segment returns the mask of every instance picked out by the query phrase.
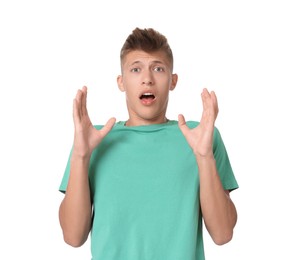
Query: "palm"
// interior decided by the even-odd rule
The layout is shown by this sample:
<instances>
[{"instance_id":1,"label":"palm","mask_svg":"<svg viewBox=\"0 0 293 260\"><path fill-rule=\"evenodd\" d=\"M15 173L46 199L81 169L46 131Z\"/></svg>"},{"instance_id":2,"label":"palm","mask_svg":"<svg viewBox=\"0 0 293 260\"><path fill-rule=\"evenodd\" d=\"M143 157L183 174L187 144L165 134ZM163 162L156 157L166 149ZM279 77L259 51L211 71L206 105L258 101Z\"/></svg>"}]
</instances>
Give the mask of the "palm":
<instances>
[{"instance_id":1,"label":"palm","mask_svg":"<svg viewBox=\"0 0 293 260\"><path fill-rule=\"evenodd\" d=\"M200 123L196 128L190 129L186 124L185 119L183 115L179 115L179 126L182 132L190 146L193 150L196 155L205 156L212 155L213 139L214 124L218 113L218 106L216 96L214 92L209 93L205 88L202 94L203 110L202 117Z\"/></svg>"},{"instance_id":2,"label":"palm","mask_svg":"<svg viewBox=\"0 0 293 260\"><path fill-rule=\"evenodd\" d=\"M75 100L74 98L74 103L73 114L75 130L74 141L74 149L79 155L86 156L90 155L95 147L99 144L112 128L115 122L115 118L111 118L101 130L95 129L89 117L86 106L87 88L83 86L83 89L78 91Z\"/></svg>"}]
</instances>

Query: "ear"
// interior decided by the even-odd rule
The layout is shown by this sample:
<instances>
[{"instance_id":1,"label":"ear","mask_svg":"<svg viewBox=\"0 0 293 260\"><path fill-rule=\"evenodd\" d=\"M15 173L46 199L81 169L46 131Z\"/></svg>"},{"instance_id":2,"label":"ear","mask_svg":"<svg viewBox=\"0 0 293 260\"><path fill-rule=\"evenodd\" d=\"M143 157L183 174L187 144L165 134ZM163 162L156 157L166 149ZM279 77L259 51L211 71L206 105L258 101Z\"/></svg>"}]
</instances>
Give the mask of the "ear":
<instances>
[{"instance_id":1,"label":"ear","mask_svg":"<svg viewBox=\"0 0 293 260\"><path fill-rule=\"evenodd\" d=\"M170 88L171 91L174 90L177 84L178 79L178 75L176 74L172 74L172 82Z\"/></svg>"},{"instance_id":2,"label":"ear","mask_svg":"<svg viewBox=\"0 0 293 260\"><path fill-rule=\"evenodd\" d=\"M117 83L118 87L120 90L120 91L124 92L125 90L124 86L123 85L123 79L122 75L118 75L120 76L117 76Z\"/></svg>"}]
</instances>

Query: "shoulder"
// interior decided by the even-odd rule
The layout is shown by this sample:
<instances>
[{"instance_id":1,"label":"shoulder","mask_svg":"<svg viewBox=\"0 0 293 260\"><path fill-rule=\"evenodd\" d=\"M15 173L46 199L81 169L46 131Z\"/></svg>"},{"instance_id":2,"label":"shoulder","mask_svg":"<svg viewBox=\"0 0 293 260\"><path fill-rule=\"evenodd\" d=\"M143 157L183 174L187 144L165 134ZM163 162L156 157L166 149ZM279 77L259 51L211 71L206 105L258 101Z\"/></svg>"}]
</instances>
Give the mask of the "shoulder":
<instances>
[{"instance_id":1,"label":"shoulder","mask_svg":"<svg viewBox=\"0 0 293 260\"><path fill-rule=\"evenodd\" d=\"M198 126L200 122L198 121L186 121L187 126L191 128L194 128Z\"/></svg>"},{"instance_id":2,"label":"shoulder","mask_svg":"<svg viewBox=\"0 0 293 260\"><path fill-rule=\"evenodd\" d=\"M98 130L102 129L104 125L94 125L94 128Z\"/></svg>"},{"instance_id":3,"label":"shoulder","mask_svg":"<svg viewBox=\"0 0 293 260\"><path fill-rule=\"evenodd\" d=\"M125 121L119 121L115 123L113 129L119 128L123 128L125 124ZM103 128L105 126L100 124L96 124L94 125L93 125L95 129L99 130Z\"/></svg>"}]
</instances>

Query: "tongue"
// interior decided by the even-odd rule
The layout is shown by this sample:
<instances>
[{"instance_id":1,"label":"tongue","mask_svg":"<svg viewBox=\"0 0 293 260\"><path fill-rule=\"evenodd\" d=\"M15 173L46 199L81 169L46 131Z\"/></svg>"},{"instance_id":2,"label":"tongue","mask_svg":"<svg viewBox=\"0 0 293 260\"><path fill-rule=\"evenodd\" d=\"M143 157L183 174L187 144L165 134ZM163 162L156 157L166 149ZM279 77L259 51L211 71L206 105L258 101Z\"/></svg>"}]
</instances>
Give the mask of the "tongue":
<instances>
[{"instance_id":1,"label":"tongue","mask_svg":"<svg viewBox=\"0 0 293 260\"><path fill-rule=\"evenodd\" d=\"M144 104L148 104L152 103L153 99L154 101L154 96L143 96L141 99L142 103Z\"/></svg>"}]
</instances>

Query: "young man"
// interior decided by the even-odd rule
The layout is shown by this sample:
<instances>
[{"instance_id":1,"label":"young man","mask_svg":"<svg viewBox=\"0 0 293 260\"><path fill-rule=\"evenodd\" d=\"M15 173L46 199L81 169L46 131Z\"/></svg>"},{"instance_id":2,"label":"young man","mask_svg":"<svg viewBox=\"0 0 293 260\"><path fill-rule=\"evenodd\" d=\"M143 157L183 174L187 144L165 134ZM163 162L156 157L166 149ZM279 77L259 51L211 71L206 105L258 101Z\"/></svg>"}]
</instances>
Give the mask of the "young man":
<instances>
[{"instance_id":1,"label":"young man","mask_svg":"<svg viewBox=\"0 0 293 260\"><path fill-rule=\"evenodd\" d=\"M75 247L82 246L91 231L91 240L92 260L204 260L204 251L202 231L202 218L209 233L216 244L221 245L230 241L237 218L236 208L228 195L230 191L238 188L223 141L218 130L214 125L218 112L218 106L215 93L204 89L202 93L203 111L200 122L192 121L186 122L182 114L178 116L178 121L166 119L166 114L169 91L176 89L177 75L173 73L173 59L172 52L165 37L153 29L135 29L128 37L121 51L121 74L117 79L119 89L125 93L129 117L127 121L116 122L113 117L104 125L93 126L87 112L86 104L87 88L79 89L74 100L73 114L75 130L73 146L60 188L65 196L60 206L59 215L65 242Z\"/></svg>"}]
</instances>

